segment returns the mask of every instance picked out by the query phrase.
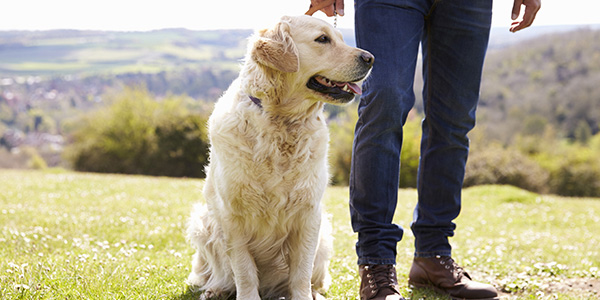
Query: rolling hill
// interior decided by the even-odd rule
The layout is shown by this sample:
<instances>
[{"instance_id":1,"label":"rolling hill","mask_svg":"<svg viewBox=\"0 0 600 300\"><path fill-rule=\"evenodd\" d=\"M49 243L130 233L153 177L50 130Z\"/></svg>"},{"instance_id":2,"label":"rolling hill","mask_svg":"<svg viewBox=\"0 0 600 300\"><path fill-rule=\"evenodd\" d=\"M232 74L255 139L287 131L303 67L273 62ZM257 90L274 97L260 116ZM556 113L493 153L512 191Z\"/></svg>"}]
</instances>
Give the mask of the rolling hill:
<instances>
[{"instance_id":1,"label":"rolling hill","mask_svg":"<svg viewBox=\"0 0 600 300\"><path fill-rule=\"evenodd\" d=\"M0 150L5 152L19 145L45 145L47 140L60 141L59 148L68 142L66 138L78 117L87 112L105 104L110 94L121 90L126 86L143 86L158 98L170 95L186 95L198 103L210 103L216 100L235 77L245 50L250 30L193 31L182 29L167 29L148 32L113 32L62 30L44 31L0 31ZM554 138L574 140L599 133L600 127L600 56L600 26L585 27L531 28L521 34L510 34L506 28L493 29L482 84L481 104L478 110L478 128L482 128L487 139L511 145L519 135L540 135L552 129ZM343 33L348 44L354 45L353 30L343 29ZM417 100L417 111L422 102Z\"/></svg>"},{"instance_id":2,"label":"rolling hill","mask_svg":"<svg viewBox=\"0 0 600 300\"><path fill-rule=\"evenodd\" d=\"M0 32L0 74L4 76L9 75L34 75L97 74L101 73L118 74L137 72L152 73L180 68L190 68L203 66L236 67L236 61L243 55L245 48L245 38L252 32L247 30L209 31L193 31L182 29L167 29L149 32L115 32L64 30L40 31L16 31Z\"/></svg>"}]
</instances>

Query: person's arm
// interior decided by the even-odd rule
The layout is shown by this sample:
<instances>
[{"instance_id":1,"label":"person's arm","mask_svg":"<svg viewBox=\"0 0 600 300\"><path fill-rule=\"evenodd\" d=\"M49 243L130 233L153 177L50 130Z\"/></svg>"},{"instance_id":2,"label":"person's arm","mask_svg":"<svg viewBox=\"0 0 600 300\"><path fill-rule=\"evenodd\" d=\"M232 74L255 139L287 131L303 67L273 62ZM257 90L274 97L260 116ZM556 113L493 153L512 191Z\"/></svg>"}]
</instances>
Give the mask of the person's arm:
<instances>
[{"instance_id":1,"label":"person's arm","mask_svg":"<svg viewBox=\"0 0 600 300\"><path fill-rule=\"evenodd\" d=\"M336 11L338 15L343 16L344 14L344 0L311 0L311 5L309 11L305 14L310 15L319 10L323 11L326 15L330 17L335 15Z\"/></svg>"},{"instance_id":2,"label":"person's arm","mask_svg":"<svg viewBox=\"0 0 600 300\"><path fill-rule=\"evenodd\" d=\"M537 13L541 7L541 0L514 0L511 19L514 21L511 25L510 31L513 33L526 28L530 26L533 22L535 18ZM522 5L524 5L525 9L522 20L516 22L516 20L520 14Z\"/></svg>"}]
</instances>

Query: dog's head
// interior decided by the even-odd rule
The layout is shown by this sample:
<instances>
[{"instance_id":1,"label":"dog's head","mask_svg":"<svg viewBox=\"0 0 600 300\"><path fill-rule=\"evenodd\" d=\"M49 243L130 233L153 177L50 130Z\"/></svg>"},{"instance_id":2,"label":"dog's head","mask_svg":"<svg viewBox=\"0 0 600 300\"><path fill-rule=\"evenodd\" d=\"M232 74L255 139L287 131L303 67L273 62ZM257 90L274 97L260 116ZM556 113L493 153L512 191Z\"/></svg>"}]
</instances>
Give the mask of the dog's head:
<instances>
[{"instance_id":1,"label":"dog's head","mask_svg":"<svg viewBox=\"0 0 600 300\"><path fill-rule=\"evenodd\" d=\"M349 102L358 94L362 93L359 83L368 75L375 59L369 52L346 45L343 40L342 34L326 22L322 20L308 16L297 17L283 17L275 27L259 31L250 48L250 59L276 73L283 73L278 78L285 78L288 90L296 95L303 95L307 98L336 104Z\"/></svg>"}]
</instances>

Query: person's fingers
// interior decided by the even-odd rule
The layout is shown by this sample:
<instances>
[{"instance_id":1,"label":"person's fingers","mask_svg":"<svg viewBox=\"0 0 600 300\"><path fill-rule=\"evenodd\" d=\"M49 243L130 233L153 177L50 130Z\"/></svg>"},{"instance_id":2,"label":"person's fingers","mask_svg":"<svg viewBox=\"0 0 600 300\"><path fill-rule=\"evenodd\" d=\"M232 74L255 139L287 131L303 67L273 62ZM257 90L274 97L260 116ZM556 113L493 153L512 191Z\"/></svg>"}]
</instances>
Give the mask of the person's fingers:
<instances>
[{"instance_id":1,"label":"person's fingers","mask_svg":"<svg viewBox=\"0 0 600 300\"><path fill-rule=\"evenodd\" d=\"M311 15L315 12L319 10L323 11L326 15L330 17L334 15L334 9L333 4L335 0L311 0L311 4L310 8L306 13L307 15Z\"/></svg>"},{"instance_id":2,"label":"person's fingers","mask_svg":"<svg viewBox=\"0 0 600 300\"><path fill-rule=\"evenodd\" d=\"M511 26L509 30L509 31L514 33L520 30L521 30L520 23L522 22L514 22L510 24L512 25Z\"/></svg>"},{"instance_id":3,"label":"person's fingers","mask_svg":"<svg viewBox=\"0 0 600 300\"><path fill-rule=\"evenodd\" d=\"M541 6L540 0L528 0L526 6L524 14L522 24L523 22L525 26L523 28L529 27L533 22Z\"/></svg>"},{"instance_id":4,"label":"person's fingers","mask_svg":"<svg viewBox=\"0 0 600 300\"><path fill-rule=\"evenodd\" d=\"M330 6L327 6L320 10L322 11L329 17L335 16L334 15L334 9L333 5L328 5Z\"/></svg>"},{"instance_id":5,"label":"person's fingers","mask_svg":"<svg viewBox=\"0 0 600 300\"><path fill-rule=\"evenodd\" d=\"M524 0L514 0L514 4L513 5L511 18L512 20L516 20L520 14L521 6L523 4Z\"/></svg>"},{"instance_id":6,"label":"person's fingers","mask_svg":"<svg viewBox=\"0 0 600 300\"><path fill-rule=\"evenodd\" d=\"M521 21L513 22L510 31L512 32L516 32L520 30L524 29L532 25L538 12L541 7L541 0L515 0L515 4L518 1L522 1L525 6L525 10Z\"/></svg>"},{"instance_id":7,"label":"person's fingers","mask_svg":"<svg viewBox=\"0 0 600 300\"><path fill-rule=\"evenodd\" d=\"M335 6L337 14L341 16L344 16L344 0L336 0L336 6Z\"/></svg>"}]
</instances>

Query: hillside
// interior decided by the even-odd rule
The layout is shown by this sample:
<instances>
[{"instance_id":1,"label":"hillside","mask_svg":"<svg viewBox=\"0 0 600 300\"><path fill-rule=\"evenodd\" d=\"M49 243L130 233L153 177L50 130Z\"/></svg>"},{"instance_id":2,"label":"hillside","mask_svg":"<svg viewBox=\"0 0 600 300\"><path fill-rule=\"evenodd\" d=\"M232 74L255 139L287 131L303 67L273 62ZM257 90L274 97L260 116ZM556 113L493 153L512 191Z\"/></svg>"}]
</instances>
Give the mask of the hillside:
<instances>
[{"instance_id":1,"label":"hillside","mask_svg":"<svg viewBox=\"0 0 600 300\"><path fill-rule=\"evenodd\" d=\"M2 154L21 145L52 148L53 157L44 156L50 165L61 165L60 153L75 122L81 114L105 105L114 93L122 90L126 86L144 86L159 99L169 95L185 95L190 97L195 109L204 108L218 98L236 76L250 30L216 31L190 31L181 28L148 32L105 32L64 30L32 32L0 32L0 166L11 167L16 160L3 158ZM485 67L477 127L487 139L507 144L515 143L515 138L524 135L540 135L550 131L553 137L574 140L583 140L599 131L600 119L600 62L600 29L582 29L538 35L533 32L524 36L493 32ZM347 43L354 44L351 30L343 30ZM342 110L337 108L332 115Z\"/></svg>"},{"instance_id":2,"label":"hillside","mask_svg":"<svg viewBox=\"0 0 600 300\"><path fill-rule=\"evenodd\" d=\"M560 34L548 35L525 41L506 48L491 50L486 60L479 113L479 123L487 125L491 135L506 142L517 132L528 134L541 134L551 125L563 136L574 140L580 132L589 131L592 135L600 131L600 70L600 30L580 30Z\"/></svg>"},{"instance_id":3,"label":"hillside","mask_svg":"<svg viewBox=\"0 0 600 300\"><path fill-rule=\"evenodd\" d=\"M243 55L245 48L245 38L252 32L247 30L209 31L193 31L182 29L167 29L147 32L114 32L65 30L0 32L0 72L1 76L14 75L29 76L80 74L93 75L102 73L113 74L136 73L155 73L183 68L192 68L212 66L227 67L235 67L237 59Z\"/></svg>"}]
</instances>

